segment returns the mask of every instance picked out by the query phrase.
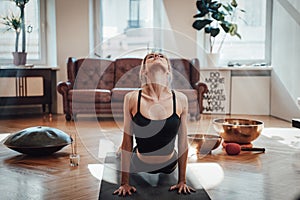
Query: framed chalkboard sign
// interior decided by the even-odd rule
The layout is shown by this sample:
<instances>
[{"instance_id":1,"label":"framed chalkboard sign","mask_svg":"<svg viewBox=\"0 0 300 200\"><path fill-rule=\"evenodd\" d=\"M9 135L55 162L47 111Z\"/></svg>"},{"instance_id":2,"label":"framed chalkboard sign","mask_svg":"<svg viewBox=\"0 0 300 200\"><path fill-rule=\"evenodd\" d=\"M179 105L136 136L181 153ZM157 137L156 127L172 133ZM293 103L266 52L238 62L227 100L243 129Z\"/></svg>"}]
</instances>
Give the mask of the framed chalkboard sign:
<instances>
[{"instance_id":1,"label":"framed chalkboard sign","mask_svg":"<svg viewBox=\"0 0 300 200\"><path fill-rule=\"evenodd\" d=\"M231 72L226 70L214 70L208 69L210 70L205 70L201 71L201 76L200 81L205 83L208 87L208 91L204 96L203 104L204 108L203 113L224 114L229 114L230 110L230 80Z\"/></svg>"}]
</instances>

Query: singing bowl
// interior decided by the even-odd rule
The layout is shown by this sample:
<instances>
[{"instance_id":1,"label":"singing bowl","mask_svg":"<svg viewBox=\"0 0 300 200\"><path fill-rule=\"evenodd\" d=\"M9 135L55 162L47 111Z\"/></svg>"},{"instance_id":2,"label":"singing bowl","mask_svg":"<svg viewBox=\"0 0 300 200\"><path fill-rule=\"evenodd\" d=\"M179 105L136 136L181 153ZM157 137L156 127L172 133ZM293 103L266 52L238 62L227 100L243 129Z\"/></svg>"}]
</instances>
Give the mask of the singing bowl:
<instances>
[{"instance_id":1,"label":"singing bowl","mask_svg":"<svg viewBox=\"0 0 300 200\"><path fill-rule=\"evenodd\" d=\"M213 150L220 146L222 139L221 137L217 135L207 134L188 134L188 141L190 146L196 149L196 153L199 154L209 154Z\"/></svg>"},{"instance_id":2,"label":"singing bowl","mask_svg":"<svg viewBox=\"0 0 300 200\"><path fill-rule=\"evenodd\" d=\"M214 129L218 132L225 142L233 142L241 144L246 144L250 143L259 137L264 127L264 123L262 121L256 120L246 119L224 118L226 119L214 119L213 122Z\"/></svg>"}]
</instances>

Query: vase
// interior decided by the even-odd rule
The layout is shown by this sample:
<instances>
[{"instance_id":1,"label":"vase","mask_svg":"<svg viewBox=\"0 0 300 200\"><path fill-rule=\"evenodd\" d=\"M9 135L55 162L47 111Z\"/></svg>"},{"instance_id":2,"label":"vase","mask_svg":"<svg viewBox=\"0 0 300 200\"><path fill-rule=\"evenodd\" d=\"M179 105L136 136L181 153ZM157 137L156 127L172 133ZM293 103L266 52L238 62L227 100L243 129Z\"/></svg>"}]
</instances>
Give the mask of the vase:
<instances>
[{"instance_id":1,"label":"vase","mask_svg":"<svg viewBox=\"0 0 300 200\"><path fill-rule=\"evenodd\" d=\"M207 53L207 58L206 56L207 63L207 67L219 67L220 55L220 53Z\"/></svg>"},{"instance_id":2,"label":"vase","mask_svg":"<svg viewBox=\"0 0 300 200\"><path fill-rule=\"evenodd\" d=\"M27 53L25 52L12 52L13 56L13 64L17 66L21 65L25 65L27 60Z\"/></svg>"}]
</instances>

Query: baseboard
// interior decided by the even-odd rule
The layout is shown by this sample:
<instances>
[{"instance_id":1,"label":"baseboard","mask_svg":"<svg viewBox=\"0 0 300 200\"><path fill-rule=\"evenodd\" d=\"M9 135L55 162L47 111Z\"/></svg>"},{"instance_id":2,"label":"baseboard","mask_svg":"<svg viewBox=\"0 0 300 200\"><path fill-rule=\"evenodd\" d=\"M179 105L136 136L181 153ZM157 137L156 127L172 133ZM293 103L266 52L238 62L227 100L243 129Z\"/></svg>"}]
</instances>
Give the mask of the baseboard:
<instances>
[{"instance_id":1,"label":"baseboard","mask_svg":"<svg viewBox=\"0 0 300 200\"><path fill-rule=\"evenodd\" d=\"M43 114L42 107L41 105L19 105L17 106L0 106L0 118L23 116L27 116L28 117L34 115L39 115Z\"/></svg>"},{"instance_id":2,"label":"baseboard","mask_svg":"<svg viewBox=\"0 0 300 200\"><path fill-rule=\"evenodd\" d=\"M292 119L292 126L296 128L300 128L300 119Z\"/></svg>"}]
</instances>

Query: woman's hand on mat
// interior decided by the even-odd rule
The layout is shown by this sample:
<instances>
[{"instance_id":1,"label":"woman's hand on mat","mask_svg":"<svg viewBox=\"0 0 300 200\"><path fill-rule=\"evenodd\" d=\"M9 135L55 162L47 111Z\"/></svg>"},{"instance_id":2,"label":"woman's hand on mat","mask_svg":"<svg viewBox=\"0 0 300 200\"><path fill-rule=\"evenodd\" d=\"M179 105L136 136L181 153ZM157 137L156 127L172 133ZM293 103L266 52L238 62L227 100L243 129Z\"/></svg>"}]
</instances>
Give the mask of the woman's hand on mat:
<instances>
[{"instance_id":1,"label":"woman's hand on mat","mask_svg":"<svg viewBox=\"0 0 300 200\"><path fill-rule=\"evenodd\" d=\"M119 196L123 195L121 196L126 196L128 193L128 195L132 195L132 192L136 192L136 188L132 186L131 186L128 184L123 184L116 190L115 190L113 194L118 194Z\"/></svg>"},{"instance_id":2,"label":"woman's hand on mat","mask_svg":"<svg viewBox=\"0 0 300 200\"><path fill-rule=\"evenodd\" d=\"M189 193L197 191L193 188L187 185L186 184L183 180L182 182L179 182L178 184L171 186L169 190L171 191L174 190L178 190L178 194L181 194L183 192L185 194L191 194Z\"/></svg>"}]
</instances>

